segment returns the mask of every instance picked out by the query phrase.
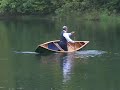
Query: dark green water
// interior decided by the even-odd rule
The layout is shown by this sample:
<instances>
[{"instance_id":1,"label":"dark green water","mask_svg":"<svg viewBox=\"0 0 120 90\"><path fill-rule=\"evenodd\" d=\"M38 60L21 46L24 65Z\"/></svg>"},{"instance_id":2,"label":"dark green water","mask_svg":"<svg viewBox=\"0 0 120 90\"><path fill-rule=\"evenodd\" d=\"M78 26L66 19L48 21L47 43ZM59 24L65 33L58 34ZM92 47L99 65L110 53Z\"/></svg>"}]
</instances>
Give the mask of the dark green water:
<instances>
[{"instance_id":1,"label":"dark green water","mask_svg":"<svg viewBox=\"0 0 120 90\"><path fill-rule=\"evenodd\" d=\"M114 21L79 21L75 19L71 19L63 21L62 20L58 21L47 19L42 19L38 17L17 17L19 18L0 20L0 90L120 90L120 64L120 21ZM88 45L80 51L74 53L70 53L66 54L55 53L48 55L37 55L34 51L38 44L53 40L59 39L59 34L63 25L67 25L69 27L69 31L75 31L76 33L75 40L87 40L91 42Z\"/></svg>"}]
</instances>

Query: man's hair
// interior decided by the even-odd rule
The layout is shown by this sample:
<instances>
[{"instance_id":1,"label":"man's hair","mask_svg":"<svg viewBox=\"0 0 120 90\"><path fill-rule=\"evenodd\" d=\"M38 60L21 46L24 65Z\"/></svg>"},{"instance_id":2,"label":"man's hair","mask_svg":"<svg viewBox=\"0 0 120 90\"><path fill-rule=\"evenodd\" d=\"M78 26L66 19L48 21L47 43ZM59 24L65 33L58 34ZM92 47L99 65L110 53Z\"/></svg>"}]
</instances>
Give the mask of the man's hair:
<instances>
[{"instance_id":1,"label":"man's hair","mask_svg":"<svg viewBox=\"0 0 120 90\"><path fill-rule=\"evenodd\" d=\"M67 26L63 26L63 30L67 29Z\"/></svg>"}]
</instances>

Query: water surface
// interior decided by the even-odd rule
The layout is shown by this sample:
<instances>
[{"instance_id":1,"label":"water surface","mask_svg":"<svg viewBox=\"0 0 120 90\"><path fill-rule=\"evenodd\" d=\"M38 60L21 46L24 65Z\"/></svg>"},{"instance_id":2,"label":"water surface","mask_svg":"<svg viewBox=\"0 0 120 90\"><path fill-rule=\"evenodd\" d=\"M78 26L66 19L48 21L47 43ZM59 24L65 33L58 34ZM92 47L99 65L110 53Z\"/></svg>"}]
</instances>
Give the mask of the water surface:
<instances>
[{"instance_id":1,"label":"water surface","mask_svg":"<svg viewBox=\"0 0 120 90\"><path fill-rule=\"evenodd\" d=\"M0 74L0 90L120 90L120 80L119 78L120 74L119 68L120 68L119 62L120 64L120 26L118 21L81 21L74 19L70 19L67 21L58 21L45 18L36 17L19 17L12 19L6 19L0 21ZM67 25L69 27L69 31L75 31L76 33L73 39L78 40L86 40L91 41L86 47L79 51L72 53L63 54L59 53L54 53L47 55L40 55L34 52L37 46L41 43L47 42L47 41L59 39L59 35L61 31L63 25Z\"/></svg>"}]
</instances>

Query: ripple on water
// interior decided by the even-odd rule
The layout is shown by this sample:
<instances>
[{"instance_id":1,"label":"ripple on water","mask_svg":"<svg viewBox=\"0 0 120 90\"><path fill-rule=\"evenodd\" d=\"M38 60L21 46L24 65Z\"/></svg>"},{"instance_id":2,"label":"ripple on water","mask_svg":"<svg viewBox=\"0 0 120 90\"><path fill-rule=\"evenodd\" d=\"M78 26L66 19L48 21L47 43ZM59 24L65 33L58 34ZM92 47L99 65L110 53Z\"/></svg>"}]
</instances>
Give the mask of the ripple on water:
<instances>
[{"instance_id":1,"label":"ripple on water","mask_svg":"<svg viewBox=\"0 0 120 90\"><path fill-rule=\"evenodd\" d=\"M35 52L25 51L13 51L17 54L39 54Z\"/></svg>"},{"instance_id":2,"label":"ripple on water","mask_svg":"<svg viewBox=\"0 0 120 90\"><path fill-rule=\"evenodd\" d=\"M81 51L76 52L76 57L85 58L98 56L102 55L108 52L104 51L98 50L83 50Z\"/></svg>"}]
</instances>

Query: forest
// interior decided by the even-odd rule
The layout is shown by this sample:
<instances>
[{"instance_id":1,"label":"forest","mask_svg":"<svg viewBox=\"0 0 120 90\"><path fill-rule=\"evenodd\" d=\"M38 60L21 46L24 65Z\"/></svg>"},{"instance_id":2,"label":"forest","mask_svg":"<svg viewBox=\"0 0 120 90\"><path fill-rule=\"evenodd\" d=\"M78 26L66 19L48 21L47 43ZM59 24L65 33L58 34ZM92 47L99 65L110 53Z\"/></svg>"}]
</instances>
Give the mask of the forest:
<instances>
[{"instance_id":1,"label":"forest","mask_svg":"<svg viewBox=\"0 0 120 90\"><path fill-rule=\"evenodd\" d=\"M75 13L80 15L84 15L85 13L96 12L101 13L105 13L109 15L116 14L114 15L119 15L120 11L120 0L0 0L0 15L52 15L50 14L54 15L71 14Z\"/></svg>"}]
</instances>

